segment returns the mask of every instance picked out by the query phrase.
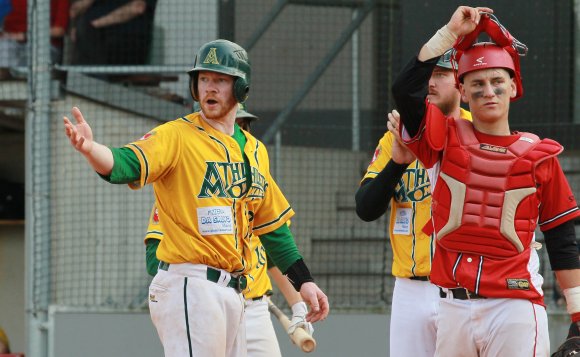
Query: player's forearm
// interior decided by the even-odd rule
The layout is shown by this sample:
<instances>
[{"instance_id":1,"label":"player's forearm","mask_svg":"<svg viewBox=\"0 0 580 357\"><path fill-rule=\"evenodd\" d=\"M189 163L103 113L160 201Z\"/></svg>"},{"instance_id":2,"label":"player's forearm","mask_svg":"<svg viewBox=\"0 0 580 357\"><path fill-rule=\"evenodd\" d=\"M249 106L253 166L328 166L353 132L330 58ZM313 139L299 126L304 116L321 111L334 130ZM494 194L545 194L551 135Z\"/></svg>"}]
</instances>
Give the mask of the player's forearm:
<instances>
[{"instance_id":1,"label":"player's forearm","mask_svg":"<svg viewBox=\"0 0 580 357\"><path fill-rule=\"evenodd\" d=\"M572 220L570 220L543 232L548 256L552 270L556 271L565 270L570 270L580 268L580 262L578 256L578 248L577 244L574 224Z\"/></svg>"},{"instance_id":2,"label":"player's forearm","mask_svg":"<svg viewBox=\"0 0 580 357\"><path fill-rule=\"evenodd\" d=\"M268 256L273 260L276 265L288 278L295 290L300 291L302 284L314 281L307 266L299 252L291 232L287 224L285 224L272 232L259 236L261 242L265 249Z\"/></svg>"},{"instance_id":3,"label":"player's forearm","mask_svg":"<svg viewBox=\"0 0 580 357\"><path fill-rule=\"evenodd\" d=\"M71 19L73 19L83 13L93 4L95 0L79 0L75 2L70 6L69 14Z\"/></svg>"},{"instance_id":4,"label":"player's forearm","mask_svg":"<svg viewBox=\"0 0 580 357\"><path fill-rule=\"evenodd\" d=\"M390 201L394 194L396 186L407 168L408 164L398 164L390 159L385 167L374 179L366 180L362 183L355 195L356 207L356 212L359 218L368 222L376 220L386 212Z\"/></svg>"},{"instance_id":5,"label":"player's forearm","mask_svg":"<svg viewBox=\"0 0 580 357\"><path fill-rule=\"evenodd\" d=\"M277 267L272 267L274 268L269 268L268 272L270 276L274 281L290 307L291 307L296 303L302 301L302 298L299 292L297 292L288 280Z\"/></svg>"},{"instance_id":6,"label":"player's forearm","mask_svg":"<svg viewBox=\"0 0 580 357\"><path fill-rule=\"evenodd\" d=\"M458 37L450 28L447 24L441 28L424 44L419 53L417 57L419 61L424 62L430 59L437 58L444 54L447 50L451 48Z\"/></svg>"},{"instance_id":7,"label":"player's forearm","mask_svg":"<svg viewBox=\"0 0 580 357\"><path fill-rule=\"evenodd\" d=\"M559 270L555 271L555 275L559 285L560 285L561 289L567 289L572 288L578 286L580 287L580 274L578 273L579 269L572 269L568 270Z\"/></svg>"},{"instance_id":8,"label":"player's forearm","mask_svg":"<svg viewBox=\"0 0 580 357\"><path fill-rule=\"evenodd\" d=\"M425 99L428 93L428 87L429 79L437 62L438 58L431 59L426 61L420 61L416 58L412 58L399 74L396 79L392 88L392 92L398 112L400 113L401 121L403 123L408 134L413 137L417 134L421 123L425 113Z\"/></svg>"},{"instance_id":9,"label":"player's forearm","mask_svg":"<svg viewBox=\"0 0 580 357\"><path fill-rule=\"evenodd\" d=\"M96 172L104 176L110 175L114 165L114 161L112 152L108 147L103 145L96 142L93 142L92 148L90 152L83 155L88 162Z\"/></svg>"},{"instance_id":10,"label":"player's forearm","mask_svg":"<svg viewBox=\"0 0 580 357\"><path fill-rule=\"evenodd\" d=\"M141 0L134 0L116 9L110 13L93 21L92 23L94 27L98 28L105 27L117 24L121 24L129 21L145 12L147 6L145 2Z\"/></svg>"}]
</instances>

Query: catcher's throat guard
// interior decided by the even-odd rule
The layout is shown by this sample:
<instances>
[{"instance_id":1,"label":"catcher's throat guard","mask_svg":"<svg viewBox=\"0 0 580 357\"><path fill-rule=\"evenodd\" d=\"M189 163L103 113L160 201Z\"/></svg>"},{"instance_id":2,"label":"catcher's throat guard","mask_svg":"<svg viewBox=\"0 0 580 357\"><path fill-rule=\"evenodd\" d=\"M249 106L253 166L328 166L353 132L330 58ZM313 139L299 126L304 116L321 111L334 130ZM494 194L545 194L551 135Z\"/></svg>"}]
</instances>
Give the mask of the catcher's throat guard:
<instances>
[{"instance_id":1,"label":"catcher's throat guard","mask_svg":"<svg viewBox=\"0 0 580 357\"><path fill-rule=\"evenodd\" d=\"M519 56L523 56L527 53L528 47L516 39L500 24L498 19L492 13L482 13L479 23L475 29L467 35L459 37L453 46L454 50L452 63L456 63L457 67L456 82L458 86L462 79L463 75L472 71L489 68L504 68L508 70L514 79L516 86L517 92L515 97L510 100L514 101L519 99L523 94ZM484 31L493 42L476 43L478 36Z\"/></svg>"}]
</instances>

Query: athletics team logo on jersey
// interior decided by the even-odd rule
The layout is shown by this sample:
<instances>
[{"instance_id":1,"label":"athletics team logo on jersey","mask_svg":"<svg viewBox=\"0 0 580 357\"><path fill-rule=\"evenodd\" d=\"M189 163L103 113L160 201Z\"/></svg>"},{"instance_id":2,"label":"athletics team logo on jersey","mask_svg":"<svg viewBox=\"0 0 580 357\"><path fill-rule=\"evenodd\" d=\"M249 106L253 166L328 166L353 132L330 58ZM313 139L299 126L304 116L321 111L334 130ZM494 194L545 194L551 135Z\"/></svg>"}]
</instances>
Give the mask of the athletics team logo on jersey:
<instances>
[{"instance_id":1,"label":"athletics team logo on jersey","mask_svg":"<svg viewBox=\"0 0 580 357\"><path fill-rule=\"evenodd\" d=\"M431 190L427 170L417 167L408 167L406 170L395 189L394 197L397 202L420 202L431 196Z\"/></svg>"},{"instance_id":2,"label":"athletics team logo on jersey","mask_svg":"<svg viewBox=\"0 0 580 357\"><path fill-rule=\"evenodd\" d=\"M264 176L255 167L251 167L251 184L250 188L246 179L246 165L242 162L214 162L208 161L206 164L206 170L199 194L197 198L208 198L212 197L237 199L245 196L249 198L263 198L268 185Z\"/></svg>"}]
</instances>

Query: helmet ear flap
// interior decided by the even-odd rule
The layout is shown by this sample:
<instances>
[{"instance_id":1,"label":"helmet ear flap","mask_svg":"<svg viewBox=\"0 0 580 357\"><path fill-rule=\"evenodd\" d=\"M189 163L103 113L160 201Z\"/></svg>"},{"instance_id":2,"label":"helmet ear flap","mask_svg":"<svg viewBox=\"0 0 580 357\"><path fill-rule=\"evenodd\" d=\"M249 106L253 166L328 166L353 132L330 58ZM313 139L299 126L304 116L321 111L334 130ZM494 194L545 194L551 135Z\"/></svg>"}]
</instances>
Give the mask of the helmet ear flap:
<instances>
[{"instance_id":1,"label":"helmet ear flap","mask_svg":"<svg viewBox=\"0 0 580 357\"><path fill-rule=\"evenodd\" d=\"M234 95L235 98L238 103L243 103L248 98L249 90L249 86L245 78L237 77L235 80L233 89Z\"/></svg>"},{"instance_id":2,"label":"helmet ear flap","mask_svg":"<svg viewBox=\"0 0 580 357\"><path fill-rule=\"evenodd\" d=\"M199 101L199 96L197 92L197 72L195 71L190 71L189 74L189 85L190 93L194 101ZM197 65L198 59L198 55L196 55L194 59L194 63L193 67L194 69Z\"/></svg>"},{"instance_id":3,"label":"helmet ear flap","mask_svg":"<svg viewBox=\"0 0 580 357\"><path fill-rule=\"evenodd\" d=\"M197 89L197 83L198 73L196 72L191 72L189 78L189 85L190 93L194 101L199 101L199 97Z\"/></svg>"}]
</instances>

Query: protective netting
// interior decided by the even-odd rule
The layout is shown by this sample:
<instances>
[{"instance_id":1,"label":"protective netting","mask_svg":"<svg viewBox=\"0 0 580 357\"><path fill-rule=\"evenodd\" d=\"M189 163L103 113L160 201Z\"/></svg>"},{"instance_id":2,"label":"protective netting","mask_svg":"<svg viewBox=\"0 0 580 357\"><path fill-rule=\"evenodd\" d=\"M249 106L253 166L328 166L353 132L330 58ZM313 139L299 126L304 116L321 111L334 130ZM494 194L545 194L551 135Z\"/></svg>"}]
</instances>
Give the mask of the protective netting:
<instances>
[{"instance_id":1,"label":"protective netting","mask_svg":"<svg viewBox=\"0 0 580 357\"><path fill-rule=\"evenodd\" d=\"M390 274L392 254L388 240L386 217L366 224L355 216L354 195L378 141L386 129L386 113L393 105L389 92L394 76L434 30L444 23L456 4L431 1L275 1L271 0L217 1L171 1L146 1L142 21L132 25L112 25L105 31L95 31L95 21L112 8L97 9L90 17L71 19L63 43L61 60L53 60L52 77L40 85L50 86L50 140L30 144L32 193L47 193L50 204L33 206L31 214L49 217L45 226L36 227L31 239L37 240L34 293L38 308L46 308L46 304L77 308L136 309L146 307L148 279L145 266L143 238L154 197L150 187L134 193L125 186L111 186L92 172L82 157L71 148L63 133L62 116L78 105L92 127L96 140L114 148L137 139L154 127L192 111L185 71L192 65L196 49L205 42L217 38L230 38L248 49L253 70L248 110L260 117L252 131L268 145L274 176L297 213L291 224L299 246L320 287L329 295L332 307L346 311L377 311L388 308L393 284ZM495 5L496 14L512 33L531 48L521 63L527 92L523 99L513 105L512 116L515 128L558 138L570 150L577 149L579 113L574 113L573 11L569 2L548 3L537 0L522 6L504 3ZM25 72L11 66L8 79L0 83L2 118L24 116L27 87ZM573 154L561 160L577 196L580 191L579 156ZM551 276L543 248L542 253L547 296L551 299ZM109 49L120 49L111 60L102 58ZM83 61L77 58L80 45L85 53ZM24 131L24 119L17 127L9 130ZM119 58L119 53L129 53L127 58ZM39 139L45 133L34 131Z\"/></svg>"}]
</instances>

